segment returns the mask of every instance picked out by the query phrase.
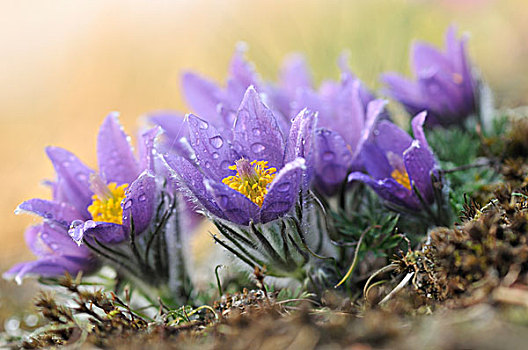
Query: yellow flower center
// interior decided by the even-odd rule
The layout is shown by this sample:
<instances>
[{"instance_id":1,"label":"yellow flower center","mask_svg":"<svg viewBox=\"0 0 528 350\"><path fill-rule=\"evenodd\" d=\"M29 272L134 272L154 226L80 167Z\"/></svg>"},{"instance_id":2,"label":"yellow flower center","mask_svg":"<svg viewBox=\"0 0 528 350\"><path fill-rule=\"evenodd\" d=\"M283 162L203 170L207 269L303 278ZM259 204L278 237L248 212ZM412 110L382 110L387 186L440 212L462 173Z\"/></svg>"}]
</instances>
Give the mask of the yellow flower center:
<instances>
[{"instance_id":1,"label":"yellow flower center","mask_svg":"<svg viewBox=\"0 0 528 350\"><path fill-rule=\"evenodd\" d=\"M222 180L222 182L231 188L241 193L261 208L265 197L268 191L267 187L273 180L276 174L276 168L269 168L266 161L259 161L255 160L251 162L243 158L235 162L235 165L230 166L229 169L237 171L236 175L227 177Z\"/></svg>"},{"instance_id":2,"label":"yellow flower center","mask_svg":"<svg viewBox=\"0 0 528 350\"><path fill-rule=\"evenodd\" d=\"M404 187L409 190L411 190L411 185L409 177L407 171L404 169L396 169L392 171L391 176L397 182Z\"/></svg>"},{"instance_id":3,"label":"yellow flower center","mask_svg":"<svg viewBox=\"0 0 528 350\"><path fill-rule=\"evenodd\" d=\"M92 197L93 202L87 209L92 216L93 220L118 224L122 224L122 214L123 210L121 206L121 202L125 197L125 191L129 184L122 184L121 186L117 186L117 184L112 182L107 187L103 193L94 194Z\"/></svg>"}]
</instances>

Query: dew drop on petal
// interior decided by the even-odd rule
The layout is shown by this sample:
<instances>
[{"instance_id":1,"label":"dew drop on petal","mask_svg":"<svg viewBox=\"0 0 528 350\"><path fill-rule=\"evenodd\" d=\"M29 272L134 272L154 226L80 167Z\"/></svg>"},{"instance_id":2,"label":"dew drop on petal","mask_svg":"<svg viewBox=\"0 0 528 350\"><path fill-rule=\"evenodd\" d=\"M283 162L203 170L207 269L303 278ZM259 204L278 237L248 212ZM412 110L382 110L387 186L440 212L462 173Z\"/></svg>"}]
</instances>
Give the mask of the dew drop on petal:
<instances>
[{"instance_id":1,"label":"dew drop on petal","mask_svg":"<svg viewBox=\"0 0 528 350\"><path fill-rule=\"evenodd\" d=\"M129 199L124 203L123 208L125 210L129 209L132 205L133 204L133 200L131 199Z\"/></svg>"},{"instance_id":2,"label":"dew drop on petal","mask_svg":"<svg viewBox=\"0 0 528 350\"><path fill-rule=\"evenodd\" d=\"M138 198L139 203L140 202L144 202L146 200L146 196L145 194L141 194Z\"/></svg>"},{"instance_id":3,"label":"dew drop on petal","mask_svg":"<svg viewBox=\"0 0 528 350\"><path fill-rule=\"evenodd\" d=\"M209 141L212 147L217 148L215 149L219 149L221 148L223 144L223 140L221 136L214 136L209 139Z\"/></svg>"},{"instance_id":4,"label":"dew drop on petal","mask_svg":"<svg viewBox=\"0 0 528 350\"><path fill-rule=\"evenodd\" d=\"M213 152L212 155L213 159L218 159L219 158L219 154L217 152Z\"/></svg>"},{"instance_id":5,"label":"dew drop on petal","mask_svg":"<svg viewBox=\"0 0 528 350\"><path fill-rule=\"evenodd\" d=\"M82 182L87 181L88 179L87 175L83 172L78 172L76 175L77 180L78 180Z\"/></svg>"},{"instance_id":6,"label":"dew drop on petal","mask_svg":"<svg viewBox=\"0 0 528 350\"><path fill-rule=\"evenodd\" d=\"M253 130L252 130L254 135L256 136L260 136L261 134L261 130L258 128L253 128Z\"/></svg>"},{"instance_id":7,"label":"dew drop on petal","mask_svg":"<svg viewBox=\"0 0 528 350\"><path fill-rule=\"evenodd\" d=\"M291 187L291 183L289 182L284 182L286 183L282 183L277 186L277 191L282 192L288 192Z\"/></svg>"},{"instance_id":8,"label":"dew drop on petal","mask_svg":"<svg viewBox=\"0 0 528 350\"><path fill-rule=\"evenodd\" d=\"M260 153L264 151L266 148L263 144L259 143L255 143L251 145L251 148L252 152L256 153Z\"/></svg>"},{"instance_id":9,"label":"dew drop on petal","mask_svg":"<svg viewBox=\"0 0 528 350\"><path fill-rule=\"evenodd\" d=\"M220 205L220 206L225 207L227 206L228 202L228 197L225 195L221 195L218 197L218 201Z\"/></svg>"}]
</instances>

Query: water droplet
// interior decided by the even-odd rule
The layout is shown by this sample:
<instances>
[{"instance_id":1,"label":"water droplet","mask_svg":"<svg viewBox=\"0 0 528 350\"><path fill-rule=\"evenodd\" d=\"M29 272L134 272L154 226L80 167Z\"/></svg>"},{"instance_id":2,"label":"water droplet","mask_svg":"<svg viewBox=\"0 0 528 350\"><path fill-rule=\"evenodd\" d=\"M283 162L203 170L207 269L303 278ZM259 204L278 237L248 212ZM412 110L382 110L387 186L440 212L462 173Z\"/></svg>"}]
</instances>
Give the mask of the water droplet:
<instances>
[{"instance_id":1,"label":"water droplet","mask_svg":"<svg viewBox=\"0 0 528 350\"><path fill-rule=\"evenodd\" d=\"M331 151L326 151L325 153L324 151L322 158L326 161L330 161L334 159L335 158L335 154Z\"/></svg>"},{"instance_id":2,"label":"water droplet","mask_svg":"<svg viewBox=\"0 0 528 350\"><path fill-rule=\"evenodd\" d=\"M29 314L24 318L24 322L27 326L31 327L35 327L37 325L38 321L39 320L37 315L33 314Z\"/></svg>"},{"instance_id":3,"label":"water droplet","mask_svg":"<svg viewBox=\"0 0 528 350\"><path fill-rule=\"evenodd\" d=\"M54 251L55 251L59 248L58 244L54 243L50 245L50 248Z\"/></svg>"},{"instance_id":4,"label":"water droplet","mask_svg":"<svg viewBox=\"0 0 528 350\"><path fill-rule=\"evenodd\" d=\"M223 144L223 140L221 136L214 136L209 139L210 145L217 149L219 149L221 148Z\"/></svg>"},{"instance_id":5,"label":"water droplet","mask_svg":"<svg viewBox=\"0 0 528 350\"><path fill-rule=\"evenodd\" d=\"M44 214L44 217L47 219L51 219L53 218L53 214L49 212L48 212Z\"/></svg>"},{"instance_id":6,"label":"water droplet","mask_svg":"<svg viewBox=\"0 0 528 350\"><path fill-rule=\"evenodd\" d=\"M289 182L284 182L286 183L282 183L277 186L277 190L280 192L288 192L291 187L291 183Z\"/></svg>"},{"instance_id":7,"label":"water droplet","mask_svg":"<svg viewBox=\"0 0 528 350\"><path fill-rule=\"evenodd\" d=\"M41 237L44 241L45 240L47 239L49 235L47 233L43 233L42 235L41 233Z\"/></svg>"},{"instance_id":8,"label":"water droplet","mask_svg":"<svg viewBox=\"0 0 528 350\"><path fill-rule=\"evenodd\" d=\"M254 128L253 130L253 134L256 136L260 136L261 134L261 130L258 128Z\"/></svg>"},{"instance_id":9,"label":"water droplet","mask_svg":"<svg viewBox=\"0 0 528 350\"><path fill-rule=\"evenodd\" d=\"M228 197L225 195L221 195L218 197L218 201L221 207L226 207L228 203Z\"/></svg>"},{"instance_id":10,"label":"water droplet","mask_svg":"<svg viewBox=\"0 0 528 350\"><path fill-rule=\"evenodd\" d=\"M206 161L204 165L205 167L205 168L209 169L211 167L211 163L208 161Z\"/></svg>"},{"instance_id":11,"label":"water droplet","mask_svg":"<svg viewBox=\"0 0 528 350\"><path fill-rule=\"evenodd\" d=\"M129 209L132 205L133 204L133 200L131 199L129 199L124 203L123 208L125 210Z\"/></svg>"},{"instance_id":12,"label":"water droplet","mask_svg":"<svg viewBox=\"0 0 528 350\"><path fill-rule=\"evenodd\" d=\"M263 144L259 143L255 143L251 145L251 148L252 152L256 153L260 153L264 151L266 148Z\"/></svg>"},{"instance_id":13,"label":"water droplet","mask_svg":"<svg viewBox=\"0 0 528 350\"><path fill-rule=\"evenodd\" d=\"M18 332L19 330L20 324L20 320L19 322L18 318L13 317L5 321L4 326L5 329L8 334L14 334Z\"/></svg>"},{"instance_id":14,"label":"water droplet","mask_svg":"<svg viewBox=\"0 0 528 350\"><path fill-rule=\"evenodd\" d=\"M212 155L213 159L218 159L219 158L219 154L217 152L213 152Z\"/></svg>"},{"instance_id":15,"label":"water droplet","mask_svg":"<svg viewBox=\"0 0 528 350\"><path fill-rule=\"evenodd\" d=\"M87 181L88 177L84 172L80 172L76 174L77 181L78 180L82 182Z\"/></svg>"},{"instance_id":16,"label":"water droplet","mask_svg":"<svg viewBox=\"0 0 528 350\"><path fill-rule=\"evenodd\" d=\"M146 200L146 196L145 194L141 194L138 198L138 201L143 202Z\"/></svg>"},{"instance_id":17,"label":"water droplet","mask_svg":"<svg viewBox=\"0 0 528 350\"><path fill-rule=\"evenodd\" d=\"M68 161L64 161L63 163L62 161L62 166L64 167L68 167L72 164Z\"/></svg>"},{"instance_id":18,"label":"water droplet","mask_svg":"<svg viewBox=\"0 0 528 350\"><path fill-rule=\"evenodd\" d=\"M209 128L209 124L206 121L196 118L197 124L200 129L205 130Z\"/></svg>"}]
</instances>

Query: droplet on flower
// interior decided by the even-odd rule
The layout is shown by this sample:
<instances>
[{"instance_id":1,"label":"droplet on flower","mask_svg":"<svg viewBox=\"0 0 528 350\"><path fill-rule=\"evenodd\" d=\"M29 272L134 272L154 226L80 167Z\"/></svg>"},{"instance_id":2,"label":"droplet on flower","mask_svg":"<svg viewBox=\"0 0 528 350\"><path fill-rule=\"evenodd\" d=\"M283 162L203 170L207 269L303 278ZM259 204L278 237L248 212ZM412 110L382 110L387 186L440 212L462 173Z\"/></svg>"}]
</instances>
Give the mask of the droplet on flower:
<instances>
[{"instance_id":1,"label":"droplet on flower","mask_svg":"<svg viewBox=\"0 0 528 350\"><path fill-rule=\"evenodd\" d=\"M82 182L83 182L88 180L88 176L83 172L80 172L76 174L77 181L78 180Z\"/></svg>"},{"instance_id":2,"label":"droplet on flower","mask_svg":"<svg viewBox=\"0 0 528 350\"><path fill-rule=\"evenodd\" d=\"M143 202L146 200L146 196L145 194L141 194L138 198L138 201Z\"/></svg>"},{"instance_id":3,"label":"droplet on flower","mask_svg":"<svg viewBox=\"0 0 528 350\"><path fill-rule=\"evenodd\" d=\"M222 195L218 197L218 201L220 205L220 206L225 207L227 206L228 202L228 197L226 195Z\"/></svg>"},{"instance_id":4,"label":"droplet on flower","mask_svg":"<svg viewBox=\"0 0 528 350\"><path fill-rule=\"evenodd\" d=\"M209 139L210 145L217 149L221 148L223 144L223 140L221 136L214 136Z\"/></svg>"},{"instance_id":5,"label":"droplet on flower","mask_svg":"<svg viewBox=\"0 0 528 350\"><path fill-rule=\"evenodd\" d=\"M260 136L261 132L262 131L258 128L254 128L253 130L253 134L256 136Z\"/></svg>"},{"instance_id":6,"label":"droplet on flower","mask_svg":"<svg viewBox=\"0 0 528 350\"><path fill-rule=\"evenodd\" d=\"M291 187L291 183L289 182L284 182L286 183L282 183L277 186L277 190L280 192L288 192Z\"/></svg>"},{"instance_id":7,"label":"droplet on flower","mask_svg":"<svg viewBox=\"0 0 528 350\"><path fill-rule=\"evenodd\" d=\"M218 159L219 158L219 154L217 152L213 152L212 155L213 159Z\"/></svg>"},{"instance_id":8,"label":"droplet on flower","mask_svg":"<svg viewBox=\"0 0 528 350\"><path fill-rule=\"evenodd\" d=\"M129 209L132 205L133 204L133 200L131 199L129 199L124 203L123 208L125 210Z\"/></svg>"},{"instance_id":9,"label":"droplet on flower","mask_svg":"<svg viewBox=\"0 0 528 350\"><path fill-rule=\"evenodd\" d=\"M251 148L252 152L256 153L260 153L264 151L266 148L263 144L259 143L255 143L251 145Z\"/></svg>"}]
</instances>

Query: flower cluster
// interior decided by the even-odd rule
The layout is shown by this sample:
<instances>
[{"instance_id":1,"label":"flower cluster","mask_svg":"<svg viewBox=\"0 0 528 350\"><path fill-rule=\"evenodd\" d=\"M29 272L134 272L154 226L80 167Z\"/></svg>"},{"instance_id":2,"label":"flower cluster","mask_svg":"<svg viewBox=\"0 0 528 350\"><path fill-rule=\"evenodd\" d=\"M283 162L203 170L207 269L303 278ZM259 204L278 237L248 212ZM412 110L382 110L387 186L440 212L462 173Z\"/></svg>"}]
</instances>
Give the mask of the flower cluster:
<instances>
[{"instance_id":1,"label":"flower cluster","mask_svg":"<svg viewBox=\"0 0 528 350\"><path fill-rule=\"evenodd\" d=\"M302 280L308 273L311 280L325 285L339 264L330 266L320 263L338 259L332 246L341 238L330 237L329 224L323 227L317 205L326 216L336 193L343 199L353 183L362 182L371 187L389 209L412 216L432 212L442 194L439 188L440 169L423 130L424 124L439 125L461 124L464 118L475 112L475 86L465 51L465 41L458 42L451 27L447 35L447 52L443 54L424 44L417 44L414 49L417 83L412 83L394 75L385 75L390 94L416 115L411 122L414 138L393 123L385 109L387 101L375 97L341 60L341 77L340 81L326 80L316 90L304 59L296 54L285 61L278 84L263 82L239 49L233 57L226 86L222 87L194 73L186 73L182 78L184 94L194 114L167 112L151 113L149 120L160 127L146 131L140 138L138 157L134 152L115 115L111 114L104 120L97 138L98 172L90 169L71 153L61 148L49 147L46 151L57 173L52 200L32 199L22 203L17 210L36 214L44 218L42 223L29 229L26 234L27 244L38 257L36 261L16 265L4 275L20 279L29 274L51 277L64 273L93 272L101 265L110 263L129 278L155 284L160 279L179 286L187 282L174 280L184 268L180 232L180 215L192 215L176 208L181 193L189 205L215 223L224 238L213 237L216 241L252 267L265 268L276 277L293 276ZM351 262L350 251L342 247L340 258ZM362 238L356 243L359 250Z\"/></svg>"}]
</instances>

